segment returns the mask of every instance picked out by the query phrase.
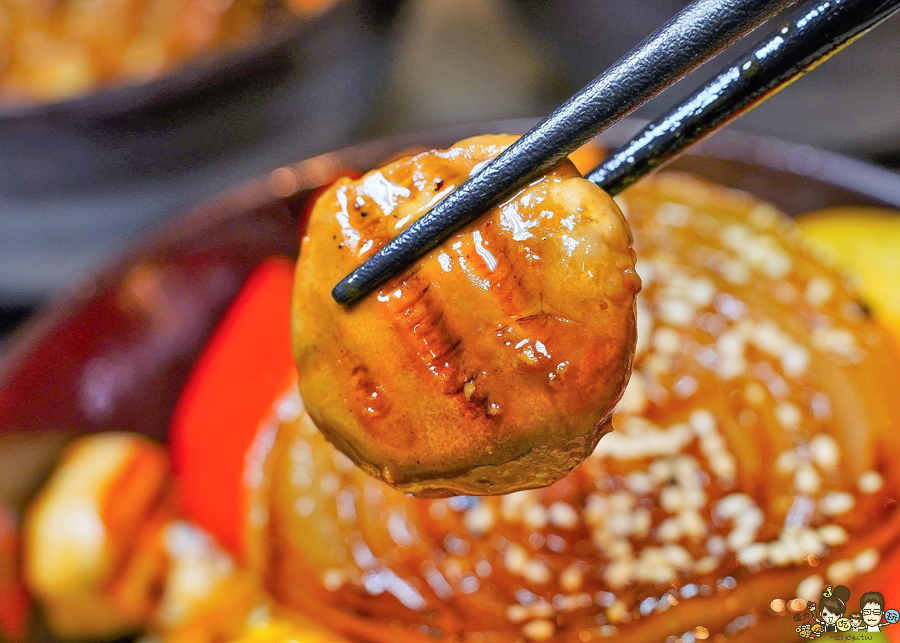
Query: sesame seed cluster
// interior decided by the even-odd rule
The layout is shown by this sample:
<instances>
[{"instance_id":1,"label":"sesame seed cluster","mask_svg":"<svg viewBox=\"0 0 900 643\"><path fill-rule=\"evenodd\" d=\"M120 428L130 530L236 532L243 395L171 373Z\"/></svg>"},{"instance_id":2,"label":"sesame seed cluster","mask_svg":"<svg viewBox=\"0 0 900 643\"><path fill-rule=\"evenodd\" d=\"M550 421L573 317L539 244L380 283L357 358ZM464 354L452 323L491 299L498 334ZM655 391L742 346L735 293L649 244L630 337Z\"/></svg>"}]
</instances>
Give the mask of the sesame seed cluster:
<instances>
[{"instance_id":1,"label":"sesame seed cluster","mask_svg":"<svg viewBox=\"0 0 900 643\"><path fill-rule=\"evenodd\" d=\"M631 642L759 641L794 631L793 615L819 596L824 585L861 583L900 538L900 515L895 511L898 481L888 465L898 449L889 432L900 420L891 398L897 383L896 357L887 338L840 277L811 252L792 223L766 202L683 175L668 173L644 181L616 199L632 226L643 290L638 300L638 341L633 375L614 417L614 432L602 438L594 454L569 476L547 488L485 498L413 499L369 478L324 440L294 399L280 425L269 461L263 560L268 587L283 605L307 612L348 635L375 641L588 641L619 636Z\"/></svg>"}]
</instances>

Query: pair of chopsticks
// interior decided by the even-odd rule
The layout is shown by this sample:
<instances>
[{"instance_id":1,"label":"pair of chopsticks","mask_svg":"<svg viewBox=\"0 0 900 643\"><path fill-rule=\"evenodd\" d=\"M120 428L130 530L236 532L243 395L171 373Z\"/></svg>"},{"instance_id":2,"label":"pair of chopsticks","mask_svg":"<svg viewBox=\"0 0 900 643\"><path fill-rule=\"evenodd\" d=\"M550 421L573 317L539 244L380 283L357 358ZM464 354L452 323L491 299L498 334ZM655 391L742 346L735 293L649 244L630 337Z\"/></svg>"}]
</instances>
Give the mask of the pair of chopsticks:
<instances>
[{"instance_id":1,"label":"pair of chopsticks","mask_svg":"<svg viewBox=\"0 0 900 643\"><path fill-rule=\"evenodd\" d=\"M350 305L414 263L450 235L477 218L519 188L545 172L596 135L787 6L793 0L696 0L551 114L335 286L331 295L341 304ZM784 22L741 56L723 72L659 120L653 121L585 177L614 195L758 104L899 10L900 0L813 0L802 5Z\"/></svg>"}]
</instances>

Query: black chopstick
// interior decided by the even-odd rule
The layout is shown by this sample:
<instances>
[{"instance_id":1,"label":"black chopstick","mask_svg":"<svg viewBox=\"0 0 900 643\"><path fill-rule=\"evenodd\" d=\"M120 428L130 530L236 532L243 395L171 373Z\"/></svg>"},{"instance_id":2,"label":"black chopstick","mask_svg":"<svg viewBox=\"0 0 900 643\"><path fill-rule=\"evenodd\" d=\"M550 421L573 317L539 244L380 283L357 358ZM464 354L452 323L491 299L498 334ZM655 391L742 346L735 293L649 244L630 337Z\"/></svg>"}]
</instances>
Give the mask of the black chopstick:
<instances>
[{"instance_id":1,"label":"black chopstick","mask_svg":"<svg viewBox=\"0 0 900 643\"><path fill-rule=\"evenodd\" d=\"M649 124L630 140L612 153L586 177L612 195L617 194L650 172L674 158L690 145L708 136L755 106L874 27L900 9L900 0L817 0L803 5L783 24L757 43L723 72L663 117Z\"/></svg>"},{"instance_id":2,"label":"black chopstick","mask_svg":"<svg viewBox=\"0 0 900 643\"><path fill-rule=\"evenodd\" d=\"M431 210L376 253L333 288L332 295L341 304L351 304L410 265L454 232L477 218L513 191L544 172L613 123L788 5L793 0L696 0L569 100Z\"/></svg>"}]
</instances>

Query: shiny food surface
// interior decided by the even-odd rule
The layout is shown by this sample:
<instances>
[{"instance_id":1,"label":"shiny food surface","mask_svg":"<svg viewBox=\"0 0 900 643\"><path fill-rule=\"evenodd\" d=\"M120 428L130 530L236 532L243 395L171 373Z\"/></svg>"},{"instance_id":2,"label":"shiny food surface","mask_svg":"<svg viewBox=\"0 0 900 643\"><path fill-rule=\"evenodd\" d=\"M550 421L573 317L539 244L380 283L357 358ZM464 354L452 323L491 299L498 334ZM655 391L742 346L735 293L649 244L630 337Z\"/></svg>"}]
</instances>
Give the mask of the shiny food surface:
<instances>
[{"instance_id":1,"label":"shiny food surface","mask_svg":"<svg viewBox=\"0 0 900 643\"><path fill-rule=\"evenodd\" d=\"M633 229L645 289L638 298L639 337L633 377L615 415L616 431L602 439L593 455L569 476L550 487L487 498L413 499L368 477L324 440L298 402L283 411L270 463L268 521L264 531L267 586L281 604L312 615L350 638L378 641L427 641L439 637L464 641L586 641L612 639L652 643L687 639L738 642L796 640L794 616L804 617L807 600L819 601L825 585L847 584L855 597L877 586L873 576L900 539L898 444L891 428L899 425L897 356L884 330L875 323L840 277L806 253L801 232L772 207L745 194L725 190L687 176L667 174L632 187L620 199Z\"/></svg>"},{"instance_id":2,"label":"shiny food surface","mask_svg":"<svg viewBox=\"0 0 900 643\"><path fill-rule=\"evenodd\" d=\"M483 136L462 141L448 149L401 159L356 180L342 179L321 195L311 214L298 262L293 305L293 344L300 374L300 388L312 418L330 441L367 472L404 491L419 495L492 494L547 485L564 476L593 451L628 378L635 342L634 297L639 288L628 226L615 203L565 161L438 247L405 273L350 309L341 308L330 296L332 286L516 139L511 136Z\"/></svg>"}]
</instances>

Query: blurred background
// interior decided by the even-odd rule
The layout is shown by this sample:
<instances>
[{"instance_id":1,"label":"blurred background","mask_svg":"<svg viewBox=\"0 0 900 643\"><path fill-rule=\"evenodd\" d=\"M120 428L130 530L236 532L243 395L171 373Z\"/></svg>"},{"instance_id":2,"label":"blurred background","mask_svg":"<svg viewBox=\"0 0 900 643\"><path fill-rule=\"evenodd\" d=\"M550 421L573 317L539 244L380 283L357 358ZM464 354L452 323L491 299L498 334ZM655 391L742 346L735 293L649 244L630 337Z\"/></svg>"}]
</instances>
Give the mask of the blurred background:
<instances>
[{"instance_id":1,"label":"blurred background","mask_svg":"<svg viewBox=\"0 0 900 643\"><path fill-rule=\"evenodd\" d=\"M461 122L546 114L684 6L681 0L282 0L88 0L82 3L59 3L48 0L0 0L0 341L48 298L167 218L216 193L286 163L364 139ZM900 167L900 75L896 74L900 21L894 18L739 121L737 127L842 152L895 168ZM730 60L733 52L725 54L638 111L639 116L656 116Z\"/></svg>"}]
</instances>

